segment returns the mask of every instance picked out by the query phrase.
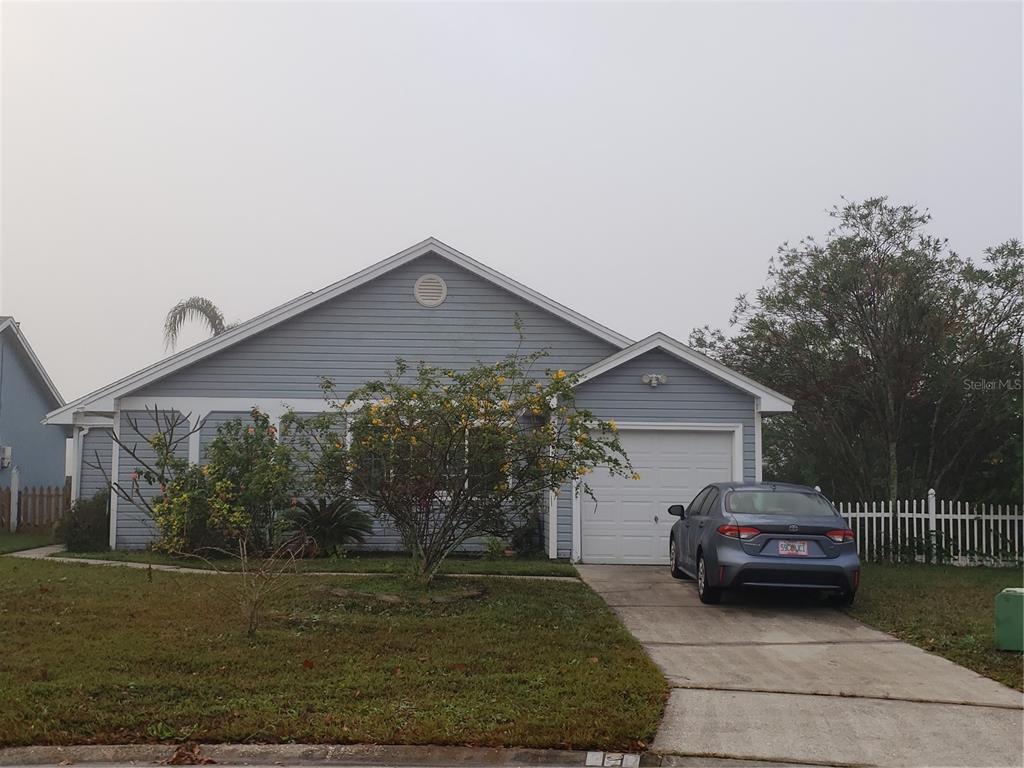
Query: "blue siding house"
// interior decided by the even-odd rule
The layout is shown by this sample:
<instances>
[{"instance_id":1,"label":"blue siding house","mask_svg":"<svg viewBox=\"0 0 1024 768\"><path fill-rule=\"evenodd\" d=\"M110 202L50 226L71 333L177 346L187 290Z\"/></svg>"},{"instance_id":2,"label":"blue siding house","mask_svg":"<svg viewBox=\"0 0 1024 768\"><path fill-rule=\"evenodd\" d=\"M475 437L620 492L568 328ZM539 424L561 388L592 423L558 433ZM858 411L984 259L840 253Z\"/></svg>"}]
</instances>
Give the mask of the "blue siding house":
<instances>
[{"instance_id":1,"label":"blue siding house","mask_svg":"<svg viewBox=\"0 0 1024 768\"><path fill-rule=\"evenodd\" d=\"M13 317L0 317L0 488L10 488L13 474L17 473L19 486L64 486L65 480L66 438L70 428L54 429L43 424L47 413L65 404Z\"/></svg>"},{"instance_id":2,"label":"blue siding house","mask_svg":"<svg viewBox=\"0 0 1024 768\"><path fill-rule=\"evenodd\" d=\"M578 402L619 424L622 441L641 479L593 477L598 503L581 499L571 485L549 496L541 511L543 536L548 555L588 562L667 563L669 520L664 510L670 503L688 502L700 488L711 481L760 478L762 414L791 411L792 401L659 333L635 342L468 257L433 237L333 285L307 294L51 412L47 422L72 428L76 455L73 491L80 495L93 492L104 472L126 483L135 467L111 439L111 433L125 434L128 422L153 407L185 414L204 427L192 435L187 446L188 460L199 462L216 424L232 417L245 417L254 405L277 419L289 408L306 413L325 410L320 384L322 377L331 378L341 395L391 370L396 358L459 369L499 359L521 347L515 319L522 323L525 352L542 349L550 353L545 365L580 373ZM115 498L111 502L111 546L137 549L154 540L155 528L144 511ZM380 549L399 546L394 532L380 527L369 544Z\"/></svg>"}]
</instances>

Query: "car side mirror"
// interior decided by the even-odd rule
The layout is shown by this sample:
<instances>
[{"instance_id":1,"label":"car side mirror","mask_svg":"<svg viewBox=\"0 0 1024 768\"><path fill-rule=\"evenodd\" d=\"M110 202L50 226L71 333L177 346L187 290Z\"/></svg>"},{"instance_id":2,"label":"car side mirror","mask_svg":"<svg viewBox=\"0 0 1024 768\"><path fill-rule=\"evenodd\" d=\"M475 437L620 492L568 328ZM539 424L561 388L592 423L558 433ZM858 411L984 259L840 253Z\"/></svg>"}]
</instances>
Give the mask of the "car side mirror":
<instances>
[{"instance_id":1,"label":"car side mirror","mask_svg":"<svg viewBox=\"0 0 1024 768\"><path fill-rule=\"evenodd\" d=\"M685 506L681 504L675 504L668 507L668 513L671 515L676 516L681 518L685 517Z\"/></svg>"}]
</instances>

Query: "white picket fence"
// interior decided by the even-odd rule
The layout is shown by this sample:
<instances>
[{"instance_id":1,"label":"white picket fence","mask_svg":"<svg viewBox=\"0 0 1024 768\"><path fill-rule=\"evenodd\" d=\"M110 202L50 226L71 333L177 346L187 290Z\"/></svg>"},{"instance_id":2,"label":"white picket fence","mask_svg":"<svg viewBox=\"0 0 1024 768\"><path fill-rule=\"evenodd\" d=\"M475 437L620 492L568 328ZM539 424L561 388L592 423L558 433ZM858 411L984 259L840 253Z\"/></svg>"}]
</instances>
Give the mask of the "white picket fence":
<instances>
[{"instance_id":1,"label":"white picket fence","mask_svg":"<svg viewBox=\"0 0 1024 768\"><path fill-rule=\"evenodd\" d=\"M936 499L934 490L930 490L925 498L885 502L838 502L836 507L854 531L859 554L863 559L873 561L910 561L947 563L955 565L1004 565L1019 564L1024 558L1024 519L1020 505L980 504Z\"/></svg>"}]
</instances>

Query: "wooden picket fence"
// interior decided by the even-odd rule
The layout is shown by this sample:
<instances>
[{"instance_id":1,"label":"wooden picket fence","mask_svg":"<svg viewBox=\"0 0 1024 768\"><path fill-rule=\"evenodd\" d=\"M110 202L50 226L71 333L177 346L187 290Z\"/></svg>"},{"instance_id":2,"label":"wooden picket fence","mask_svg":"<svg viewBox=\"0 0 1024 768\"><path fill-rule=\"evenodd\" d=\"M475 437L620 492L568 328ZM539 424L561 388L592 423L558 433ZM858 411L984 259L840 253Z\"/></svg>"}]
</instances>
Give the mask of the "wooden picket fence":
<instances>
[{"instance_id":1,"label":"wooden picket fence","mask_svg":"<svg viewBox=\"0 0 1024 768\"><path fill-rule=\"evenodd\" d=\"M1020 505L1000 504L986 504L936 499L934 490L930 490L925 498L882 502L840 502L835 505L854 531L859 554L863 559L871 561L943 563L962 566L971 565L1011 565L1021 563L1024 558L1024 518Z\"/></svg>"},{"instance_id":2,"label":"wooden picket fence","mask_svg":"<svg viewBox=\"0 0 1024 768\"><path fill-rule=\"evenodd\" d=\"M16 495L17 511L16 520L18 529L52 529L63 516L70 503L70 481L63 486L52 486L26 487L18 489ZM0 530L11 530L12 493L10 488L0 489Z\"/></svg>"}]
</instances>

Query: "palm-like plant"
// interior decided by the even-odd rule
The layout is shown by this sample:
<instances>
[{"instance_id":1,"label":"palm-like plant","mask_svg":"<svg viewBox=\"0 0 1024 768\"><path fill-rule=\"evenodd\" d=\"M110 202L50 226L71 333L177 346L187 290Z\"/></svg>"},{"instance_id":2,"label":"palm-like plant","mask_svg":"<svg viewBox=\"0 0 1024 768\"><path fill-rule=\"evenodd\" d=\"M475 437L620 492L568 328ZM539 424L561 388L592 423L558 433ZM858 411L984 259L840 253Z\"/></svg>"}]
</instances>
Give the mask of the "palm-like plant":
<instances>
[{"instance_id":1,"label":"palm-like plant","mask_svg":"<svg viewBox=\"0 0 1024 768\"><path fill-rule=\"evenodd\" d=\"M167 313L164 326L164 339L166 348L173 349L176 345L180 331L185 322L189 320L194 320L204 323L209 329L212 336L216 336L233 327L235 323L227 323L222 312L211 300L200 296L194 296L179 302Z\"/></svg>"},{"instance_id":2,"label":"palm-like plant","mask_svg":"<svg viewBox=\"0 0 1024 768\"><path fill-rule=\"evenodd\" d=\"M373 529L373 520L369 514L358 508L353 500L344 496L330 498L315 498L300 500L283 514L282 525L286 535L292 539L296 536L312 539L320 553L331 556L346 545L363 543Z\"/></svg>"}]
</instances>

